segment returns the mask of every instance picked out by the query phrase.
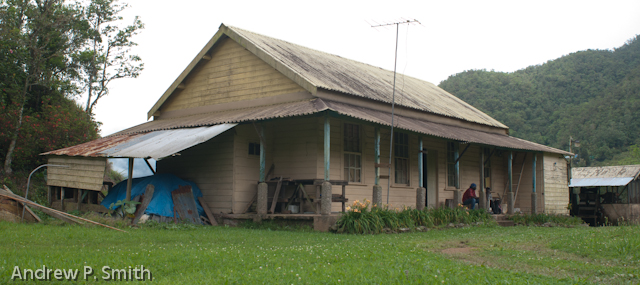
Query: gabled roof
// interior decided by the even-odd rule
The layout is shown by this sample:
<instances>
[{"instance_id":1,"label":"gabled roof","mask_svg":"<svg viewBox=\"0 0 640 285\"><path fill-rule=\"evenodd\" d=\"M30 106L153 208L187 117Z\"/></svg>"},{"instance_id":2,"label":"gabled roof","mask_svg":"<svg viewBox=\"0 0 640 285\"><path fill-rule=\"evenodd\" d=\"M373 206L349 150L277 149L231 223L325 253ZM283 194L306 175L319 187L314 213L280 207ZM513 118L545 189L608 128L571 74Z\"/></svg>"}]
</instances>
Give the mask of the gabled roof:
<instances>
[{"instance_id":1,"label":"gabled roof","mask_svg":"<svg viewBox=\"0 0 640 285\"><path fill-rule=\"evenodd\" d=\"M215 35L156 103L148 113L148 117L153 116L179 85L193 69L199 61L209 53L219 41L229 37L315 96L318 92L318 88L391 104L392 98L394 72L331 54L315 50L281 40L222 24ZM508 127L451 94L431 83L405 75L399 75L395 98L396 104L408 108L495 127L507 129Z\"/></svg>"}]
</instances>

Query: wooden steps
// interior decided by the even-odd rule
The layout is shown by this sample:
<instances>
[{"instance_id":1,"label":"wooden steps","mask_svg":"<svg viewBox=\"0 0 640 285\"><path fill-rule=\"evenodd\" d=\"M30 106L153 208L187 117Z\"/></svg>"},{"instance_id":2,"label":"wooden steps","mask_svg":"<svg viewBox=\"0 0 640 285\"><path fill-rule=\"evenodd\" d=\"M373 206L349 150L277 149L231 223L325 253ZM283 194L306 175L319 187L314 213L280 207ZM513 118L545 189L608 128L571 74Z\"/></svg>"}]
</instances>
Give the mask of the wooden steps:
<instances>
[{"instance_id":1,"label":"wooden steps","mask_svg":"<svg viewBox=\"0 0 640 285\"><path fill-rule=\"evenodd\" d=\"M492 216L500 226L506 227L509 226L515 226L514 222L510 220L507 219L506 215L502 214L498 214L500 215L492 215Z\"/></svg>"}]
</instances>

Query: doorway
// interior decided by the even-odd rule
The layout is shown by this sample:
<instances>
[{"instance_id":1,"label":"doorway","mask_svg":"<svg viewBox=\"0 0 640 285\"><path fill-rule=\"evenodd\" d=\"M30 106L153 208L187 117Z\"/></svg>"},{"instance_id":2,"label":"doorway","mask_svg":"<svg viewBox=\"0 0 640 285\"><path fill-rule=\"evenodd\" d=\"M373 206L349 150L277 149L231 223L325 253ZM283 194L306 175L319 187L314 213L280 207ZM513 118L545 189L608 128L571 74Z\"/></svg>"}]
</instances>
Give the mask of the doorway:
<instances>
[{"instance_id":1,"label":"doorway","mask_svg":"<svg viewBox=\"0 0 640 285\"><path fill-rule=\"evenodd\" d=\"M433 208L437 207L437 151L431 150L423 149L423 184L426 189L426 197L425 206L428 208Z\"/></svg>"}]
</instances>

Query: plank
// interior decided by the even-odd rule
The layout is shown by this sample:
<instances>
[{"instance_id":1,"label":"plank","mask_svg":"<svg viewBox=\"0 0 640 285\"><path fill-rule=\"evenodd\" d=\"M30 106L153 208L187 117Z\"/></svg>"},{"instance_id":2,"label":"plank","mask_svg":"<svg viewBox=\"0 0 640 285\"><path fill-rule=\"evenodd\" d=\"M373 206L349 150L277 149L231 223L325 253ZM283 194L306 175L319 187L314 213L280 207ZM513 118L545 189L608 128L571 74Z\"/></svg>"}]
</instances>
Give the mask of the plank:
<instances>
[{"instance_id":1,"label":"plank","mask_svg":"<svg viewBox=\"0 0 640 285\"><path fill-rule=\"evenodd\" d=\"M203 197L198 197L198 200L203 208L212 226L217 226L218 224L210 209L208 205Z\"/></svg>"},{"instance_id":2,"label":"plank","mask_svg":"<svg viewBox=\"0 0 640 285\"><path fill-rule=\"evenodd\" d=\"M256 200L257 196L257 192L256 190L256 194L254 194L253 198L249 201L244 210L244 211L240 212L243 214L247 212L250 208L254 201Z\"/></svg>"},{"instance_id":3,"label":"plank","mask_svg":"<svg viewBox=\"0 0 640 285\"><path fill-rule=\"evenodd\" d=\"M81 221L89 222L90 223L126 233L126 231L109 226L90 220L72 215L67 213L46 207L16 195L10 193L4 190L0 190L0 196L10 198L19 202L25 203L35 207L40 208L44 212L54 217L67 221L83 224Z\"/></svg>"},{"instance_id":4,"label":"plank","mask_svg":"<svg viewBox=\"0 0 640 285\"><path fill-rule=\"evenodd\" d=\"M273 213L274 213L277 202L278 197L281 189L282 183L282 176L280 177L275 190L275 193L273 198L271 207L270 212Z\"/></svg>"},{"instance_id":5,"label":"plank","mask_svg":"<svg viewBox=\"0 0 640 285\"><path fill-rule=\"evenodd\" d=\"M137 224L140 218L141 218L153 197L154 192L155 188L154 185L150 184L146 187L144 194L144 197L141 205L136 212L134 219L132 220L132 224Z\"/></svg>"},{"instance_id":6,"label":"plank","mask_svg":"<svg viewBox=\"0 0 640 285\"><path fill-rule=\"evenodd\" d=\"M171 192L174 205L174 211L177 213L181 220L186 220L194 224L202 224L198 214L197 207L191 186L187 185L188 186L181 186L177 189Z\"/></svg>"},{"instance_id":7,"label":"plank","mask_svg":"<svg viewBox=\"0 0 640 285\"><path fill-rule=\"evenodd\" d=\"M37 222L41 222L41 220L26 204L22 203L24 209L32 215L37 221ZM16 195L5 185L4 184L4 189L10 193ZM24 215L24 210L23 212L23 217Z\"/></svg>"}]
</instances>

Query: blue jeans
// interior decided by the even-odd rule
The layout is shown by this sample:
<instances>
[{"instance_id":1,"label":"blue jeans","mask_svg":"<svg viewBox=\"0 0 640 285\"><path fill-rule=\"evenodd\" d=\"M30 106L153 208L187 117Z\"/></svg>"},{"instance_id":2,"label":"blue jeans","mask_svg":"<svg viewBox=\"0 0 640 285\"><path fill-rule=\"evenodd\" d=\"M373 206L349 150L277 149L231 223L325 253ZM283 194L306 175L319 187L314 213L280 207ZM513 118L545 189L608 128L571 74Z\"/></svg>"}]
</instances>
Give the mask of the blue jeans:
<instances>
[{"instance_id":1,"label":"blue jeans","mask_svg":"<svg viewBox=\"0 0 640 285\"><path fill-rule=\"evenodd\" d=\"M471 205L471 209L474 210L476 206L476 202L477 204L479 201L479 199L475 198L469 198L463 202L463 205Z\"/></svg>"}]
</instances>

